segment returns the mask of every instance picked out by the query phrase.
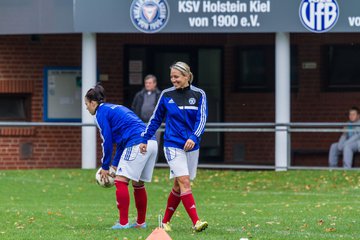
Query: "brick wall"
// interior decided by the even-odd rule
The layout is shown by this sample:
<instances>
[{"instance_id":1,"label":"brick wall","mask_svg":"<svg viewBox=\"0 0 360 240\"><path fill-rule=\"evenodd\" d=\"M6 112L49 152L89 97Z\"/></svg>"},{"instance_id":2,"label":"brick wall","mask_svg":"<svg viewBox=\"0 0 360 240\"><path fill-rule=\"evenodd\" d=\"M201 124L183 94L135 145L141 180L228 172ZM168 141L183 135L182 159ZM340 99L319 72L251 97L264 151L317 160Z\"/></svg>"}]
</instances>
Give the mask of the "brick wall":
<instances>
[{"instance_id":1,"label":"brick wall","mask_svg":"<svg viewBox=\"0 0 360 240\"><path fill-rule=\"evenodd\" d=\"M0 93L22 93L31 94L31 121L38 122L43 120L43 68L46 66L80 66L81 62L81 35L51 35L41 36L39 41L33 41L31 36L0 36ZM67 127L29 127L25 128L2 128L0 132L0 168L37 168L60 167L78 167L81 165L80 138L80 129L75 129ZM24 146L27 154L24 155Z\"/></svg>"},{"instance_id":2,"label":"brick wall","mask_svg":"<svg viewBox=\"0 0 360 240\"><path fill-rule=\"evenodd\" d=\"M275 96L273 92L267 93L244 93L234 92L233 87L236 82L234 48L239 45L249 45L274 44L275 34L216 34L212 35L202 34L195 35L175 34L158 34L154 35L132 34L123 35L115 34L98 34L97 39L98 56L97 60L99 73L109 75L109 80L102 83L106 89L109 102L123 103L124 98L123 84L124 68L124 45L128 44L151 45L181 45L222 46L224 51L223 76L224 122L273 122L275 118ZM32 41L31 36L24 35L0 37L0 93L13 92L31 94L31 121L40 122L43 118L43 67L48 66L81 66L81 35L76 34L71 35L42 35L39 40ZM347 110L350 106L359 104L360 96L357 92L326 92L322 90L321 72L323 65L320 54L321 45L331 43L360 43L360 34L291 34L291 42L298 46L299 76L299 89L292 93L291 112L291 120L297 122L320 122L324 121L337 122L345 120ZM36 127L21 129L0 129L0 168L34 168L57 167L81 167L81 133L80 128L63 127ZM265 164L274 164L274 133L225 133L224 138L224 160L229 163L233 161L234 147L242 143L245 147L245 163L250 164L260 163ZM332 141L337 140L338 134L328 133L322 134L298 133L291 136L293 148L311 149L315 148L327 149ZM326 164L326 155L318 157L315 163L305 159L297 159L296 164ZM316 62L318 67L312 70L301 70L301 62ZM31 148L31 157L23 158L20 153L24 145ZM101 156L100 144L97 145L98 160Z\"/></svg>"},{"instance_id":3,"label":"brick wall","mask_svg":"<svg viewBox=\"0 0 360 240\"><path fill-rule=\"evenodd\" d=\"M304 70L300 69L299 76L300 87L297 93L292 94L292 121L297 122L340 122L347 121L347 117L348 109L352 106L360 106L360 96L357 91L335 92L324 91L322 77L321 73L324 68L320 53L322 45L329 44L360 44L360 34L327 34L323 35L313 34L297 34L292 37L292 41L299 46L299 58L300 62L317 62L318 68L314 70ZM292 145L294 149L319 149L328 150L332 142L338 141L340 133L298 133L292 135ZM304 156L300 159L293 159L300 165L327 165L327 154L324 154L314 159L310 156Z\"/></svg>"},{"instance_id":4,"label":"brick wall","mask_svg":"<svg viewBox=\"0 0 360 240\"><path fill-rule=\"evenodd\" d=\"M347 111L352 106L360 106L360 96L357 91L337 92L329 92L323 90L323 81L321 73L324 67L321 56L321 46L327 44L360 44L360 34L291 34L291 44L297 45L298 51L298 71L299 87L297 91L291 93L291 121L296 122L341 122L347 120ZM232 64L229 64L234 61L233 46L238 44L253 45L269 44L274 43L274 34L252 34L250 35L235 35L228 38L225 50L225 64L224 77L226 82L224 91L225 101L225 121L232 122L273 122L275 119L275 97L274 93L235 93L232 91L234 82L236 78L233 74ZM244 143L246 163L250 164L254 163L274 164L274 134L261 134L247 133L245 134L227 134L225 138L225 157L226 161L232 161L232 154L234 143ZM319 149L324 151L324 153L316 156L315 160L312 155L295 157L292 162L297 165L327 165L327 150L332 142L337 141L339 134L335 133L297 133L291 135L292 147L295 149ZM301 67L302 62L317 62L317 69L305 70Z\"/></svg>"}]
</instances>

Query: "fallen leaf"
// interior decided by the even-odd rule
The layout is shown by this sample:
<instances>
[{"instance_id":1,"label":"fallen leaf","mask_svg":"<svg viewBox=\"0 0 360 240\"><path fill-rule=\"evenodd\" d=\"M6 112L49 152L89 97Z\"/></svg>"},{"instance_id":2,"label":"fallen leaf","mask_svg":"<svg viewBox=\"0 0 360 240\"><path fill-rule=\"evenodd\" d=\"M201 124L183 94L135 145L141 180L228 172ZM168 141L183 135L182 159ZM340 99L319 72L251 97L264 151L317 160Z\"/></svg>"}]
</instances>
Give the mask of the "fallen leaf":
<instances>
[{"instance_id":1,"label":"fallen leaf","mask_svg":"<svg viewBox=\"0 0 360 240\"><path fill-rule=\"evenodd\" d=\"M305 223L302 227L301 225L301 228L307 228L308 226L309 225Z\"/></svg>"},{"instance_id":2,"label":"fallen leaf","mask_svg":"<svg viewBox=\"0 0 360 240\"><path fill-rule=\"evenodd\" d=\"M336 230L336 228L326 228L325 231L328 232L335 232Z\"/></svg>"}]
</instances>

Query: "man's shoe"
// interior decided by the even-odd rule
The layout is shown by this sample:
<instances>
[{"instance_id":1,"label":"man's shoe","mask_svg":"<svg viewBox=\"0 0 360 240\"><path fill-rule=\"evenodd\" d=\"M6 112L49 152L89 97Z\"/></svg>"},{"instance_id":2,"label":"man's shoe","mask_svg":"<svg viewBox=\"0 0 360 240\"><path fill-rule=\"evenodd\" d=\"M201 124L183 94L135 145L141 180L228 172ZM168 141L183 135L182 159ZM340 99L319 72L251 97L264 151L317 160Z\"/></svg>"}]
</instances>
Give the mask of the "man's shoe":
<instances>
[{"instance_id":1,"label":"man's shoe","mask_svg":"<svg viewBox=\"0 0 360 240\"><path fill-rule=\"evenodd\" d=\"M123 225L121 225L118 221L114 226L113 225L111 229L115 230L122 229L126 229L130 228L129 224Z\"/></svg>"},{"instance_id":2,"label":"man's shoe","mask_svg":"<svg viewBox=\"0 0 360 240\"><path fill-rule=\"evenodd\" d=\"M169 222L165 223L162 223L162 228L167 232L173 231L172 230Z\"/></svg>"},{"instance_id":3,"label":"man's shoe","mask_svg":"<svg viewBox=\"0 0 360 240\"><path fill-rule=\"evenodd\" d=\"M146 222L142 223L143 224L139 224L136 222L132 224L131 223L130 228L143 228L143 229L147 227L147 226Z\"/></svg>"},{"instance_id":4,"label":"man's shoe","mask_svg":"<svg viewBox=\"0 0 360 240\"><path fill-rule=\"evenodd\" d=\"M193 225L193 229L197 232L200 232L204 230L208 227L208 222L204 221L198 220L194 226Z\"/></svg>"}]
</instances>

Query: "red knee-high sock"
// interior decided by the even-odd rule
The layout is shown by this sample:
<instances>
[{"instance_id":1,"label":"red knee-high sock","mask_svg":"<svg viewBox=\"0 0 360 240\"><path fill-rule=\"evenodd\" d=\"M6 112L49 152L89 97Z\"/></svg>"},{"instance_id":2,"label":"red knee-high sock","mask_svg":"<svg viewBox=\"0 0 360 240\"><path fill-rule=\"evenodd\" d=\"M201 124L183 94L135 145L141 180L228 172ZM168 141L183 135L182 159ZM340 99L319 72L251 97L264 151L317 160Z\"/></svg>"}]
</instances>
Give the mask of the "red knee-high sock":
<instances>
[{"instance_id":1,"label":"red knee-high sock","mask_svg":"<svg viewBox=\"0 0 360 240\"><path fill-rule=\"evenodd\" d=\"M146 190L144 185L140 186L134 186L134 195L135 203L137 210L137 222L138 224L142 224L144 223L146 218L147 202L147 195Z\"/></svg>"},{"instance_id":2,"label":"red knee-high sock","mask_svg":"<svg viewBox=\"0 0 360 240\"><path fill-rule=\"evenodd\" d=\"M128 188L128 184L127 182L119 181L115 181L116 191L117 209L118 207L119 212L119 216L120 218L119 223L122 225L126 225L128 222L128 213L129 209L130 199Z\"/></svg>"},{"instance_id":3,"label":"red knee-high sock","mask_svg":"<svg viewBox=\"0 0 360 240\"><path fill-rule=\"evenodd\" d=\"M199 218L197 214L195 202L193 195L191 190L181 194L181 199L184 206L187 212L193 223L194 226L199 219Z\"/></svg>"},{"instance_id":4,"label":"red knee-high sock","mask_svg":"<svg viewBox=\"0 0 360 240\"><path fill-rule=\"evenodd\" d=\"M181 194L173 189L172 190L169 195L167 203L166 210L164 215L163 222L164 223L170 222L170 220L173 214L177 208L181 200L180 195Z\"/></svg>"}]
</instances>

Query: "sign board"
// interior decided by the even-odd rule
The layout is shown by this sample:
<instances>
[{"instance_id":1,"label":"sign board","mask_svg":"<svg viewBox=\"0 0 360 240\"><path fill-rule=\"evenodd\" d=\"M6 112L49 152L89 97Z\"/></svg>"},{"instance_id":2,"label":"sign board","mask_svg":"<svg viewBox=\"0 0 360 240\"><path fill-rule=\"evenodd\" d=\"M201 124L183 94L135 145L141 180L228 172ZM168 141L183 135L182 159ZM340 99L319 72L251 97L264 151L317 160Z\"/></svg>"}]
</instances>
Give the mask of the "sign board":
<instances>
[{"instance_id":1,"label":"sign board","mask_svg":"<svg viewBox=\"0 0 360 240\"><path fill-rule=\"evenodd\" d=\"M236 0L131 0L127 1L111 0L76 0L75 5L75 30L79 32L95 32L152 33L223 33L266 32L360 32L360 0L354 0Z\"/></svg>"},{"instance_id":2,"label":"sign board","mask_svg":"<svg viewBox=\"0 0 360 240\"><path fill-rule=\"evenodd\" d=\"M81 68L75 67L57 67L55 68L49 67L44 69L44 121L48 121L77 122L81 121L81 116L82 112L81 108L82 100L81 93L82 95L81 86Z\"/></svg>"},{"instance_id":3,"label":"sign board","mask_svg":"<svg viewBox=\"0 0 360 240\"><path fill-rule=\"evenodd\" d=\"M300 32L360 32L360 0L354 0L75 0L0 0L0 34L68 33L81 33L85 32L100 33L209 33L289 32L293 33Z\"/></svg>"},{"instance_id":4,"label":"sign board","mask_svg":"<svg viewBox=\"0 0 360 240\"><path fill-rule=\"evenodd\" d=\"M143 62L140 60L130 60L129 63L129 84L132 85L142 85L143 83L143 75L142 77L143 69Z\"/></svg>"}]
</instances>

